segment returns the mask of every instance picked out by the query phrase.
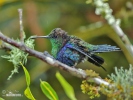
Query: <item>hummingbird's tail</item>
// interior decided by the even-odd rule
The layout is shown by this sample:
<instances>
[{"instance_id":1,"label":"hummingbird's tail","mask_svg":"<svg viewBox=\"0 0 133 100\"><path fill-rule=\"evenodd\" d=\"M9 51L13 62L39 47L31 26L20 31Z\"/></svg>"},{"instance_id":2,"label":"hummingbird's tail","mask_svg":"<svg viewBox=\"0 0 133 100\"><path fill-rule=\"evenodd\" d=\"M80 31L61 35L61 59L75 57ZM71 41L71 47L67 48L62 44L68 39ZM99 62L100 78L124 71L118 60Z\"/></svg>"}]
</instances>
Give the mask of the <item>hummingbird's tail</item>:
<instances>
[{"instance_id":1,"label":"hummingbird's tail","mask_svg":"<svg viewBox=\"0 0 133 100\"><path fill-rule=\"evenodd\" d=\"M105 44L106 45L96 45L96 47L94 47L93 52L98 53L106 52L117 51L121 51L119 47L118 49L118 47ZM95 50L95 48L96 48L96 49Z\"/></svg>"},{"instance_id":2,"label":"hummingbird's tail","mask_svg":"<svg viewBox=\"0 0 133 100\"><path fill-rule=\"evenodd\" d=\"M101 67L106 71L106 69L102 65L104 63L104 59L98 56L93 54L93 55L90 56L91 58L88 58L88 61L94 64L94 65ZM91 59L92 58L92 59Z\"/></svg>"}]
</instances>

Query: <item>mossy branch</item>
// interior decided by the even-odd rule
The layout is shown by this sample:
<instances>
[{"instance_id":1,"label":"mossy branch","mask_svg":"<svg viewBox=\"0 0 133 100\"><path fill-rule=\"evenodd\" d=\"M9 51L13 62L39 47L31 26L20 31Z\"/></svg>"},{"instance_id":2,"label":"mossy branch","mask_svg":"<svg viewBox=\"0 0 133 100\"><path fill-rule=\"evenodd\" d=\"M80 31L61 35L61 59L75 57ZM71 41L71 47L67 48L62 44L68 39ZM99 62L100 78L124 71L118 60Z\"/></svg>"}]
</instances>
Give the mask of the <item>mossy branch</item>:
<instances>
[{"instance_id":1,"label":"mossy branch","mask_svg":"<svg viewBox=\"0 0 133 100\"><path fill-rule=\"evenodd\" d=\"M101 84L110 85L110 84L102 79L97 77L95 78L88 77L88 76L84 70L80 69L81 70L74 68L70 67L50 57L41 52L39 52L28 47L24 44L20 42L18 42L6 36L0 32L0 39L9 44L29 54L30 55L35 57L49 64L58 68L62 70L64 70L80 78L81 78L85 79L89 81L90 80L94 82L95 83L100 85Z\"/></svg>"}]
</instances>

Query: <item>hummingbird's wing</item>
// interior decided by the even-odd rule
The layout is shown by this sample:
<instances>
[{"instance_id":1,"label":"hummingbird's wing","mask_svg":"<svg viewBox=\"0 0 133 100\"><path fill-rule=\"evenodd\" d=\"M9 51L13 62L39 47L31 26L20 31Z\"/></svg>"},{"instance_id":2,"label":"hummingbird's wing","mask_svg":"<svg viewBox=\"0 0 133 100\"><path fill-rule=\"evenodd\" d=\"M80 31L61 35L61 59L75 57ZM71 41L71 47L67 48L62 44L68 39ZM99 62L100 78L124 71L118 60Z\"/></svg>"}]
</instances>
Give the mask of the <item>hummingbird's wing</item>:
<instances>
[{"instance_id":1,"label":"hummingbird's wing","mask_svg":"<svg viewBox=\"0 0 133 100\"><path fill-rule=\"evenodd\" d=\"M103 58L97 56L93 54L87 53L85 53L87 52L82 49L80 49L82 48L77 45L73 43L69 42L65 45L68 49L69 48L79 52L87 57L88 57L88 61L96 65L102 67L106 72L106 69L100 64L103 64L104 61Z\"/></svg>"},{"instance_id":2,"label":"hummingbird's wing","mask_svg":"<svg viewBox=\"0 0 133 100\"><path fill-rule=\"evenodd\" d=\"M75 36L71 36L70 38L70 42L72 42L72 44L76 44L81 51L82 49L82 51L90 54L91 52L91 54L98 53L106 52L117 51L121 51L119 47L118 49L118 47L105 44L103 45L94 45L90 44Z\"/></svg>"},{"instance_id":3,"label":"hummingbird's wing","mask_svg":"<svg viewBox=\"0 0 133 100\"><path fill-rule=\"evenodd\" d=\"M82 46L82 48L85 48L83 49L91 53L101 53L106 52L117 51L121 51L119 47L118 49L118 47L105 44L103 45L92 45L84 41L79 41L78 44L80 46Z\"/></svg>"}]
</instances>

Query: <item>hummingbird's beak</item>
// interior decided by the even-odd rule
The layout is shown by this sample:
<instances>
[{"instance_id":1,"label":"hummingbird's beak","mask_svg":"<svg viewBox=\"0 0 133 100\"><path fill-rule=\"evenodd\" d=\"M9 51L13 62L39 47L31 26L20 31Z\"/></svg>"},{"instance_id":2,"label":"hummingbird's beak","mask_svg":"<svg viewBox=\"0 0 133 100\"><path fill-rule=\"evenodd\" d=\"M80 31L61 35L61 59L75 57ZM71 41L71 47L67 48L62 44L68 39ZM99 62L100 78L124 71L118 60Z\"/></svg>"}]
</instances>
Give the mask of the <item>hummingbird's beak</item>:
<instances>
[{"instance_id":1,"label":"hummingbird's beak","mask_svg":"<svg viewBox=\"0 0 133 100\"><path fill-rule=\"evenodd\" d=\"M49 38L49 36L31 36L30 39L42 38Z\"/></svg>"}]
</instances>

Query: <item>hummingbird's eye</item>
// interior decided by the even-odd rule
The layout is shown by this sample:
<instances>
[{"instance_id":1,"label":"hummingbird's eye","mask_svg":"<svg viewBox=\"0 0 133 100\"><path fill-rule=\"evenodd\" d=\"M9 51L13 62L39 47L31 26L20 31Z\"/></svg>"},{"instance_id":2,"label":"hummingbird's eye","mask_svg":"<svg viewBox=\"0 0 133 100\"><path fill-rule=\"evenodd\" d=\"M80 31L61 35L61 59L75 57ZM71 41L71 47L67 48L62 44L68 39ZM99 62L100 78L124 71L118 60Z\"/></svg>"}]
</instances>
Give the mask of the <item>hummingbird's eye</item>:
<instances>
[{"instance_id":1,"label":"hummingbird's eye","mask_svg":"<svg viewBox=\"0 0 133 100\"><path fill-rule=\"evenodd\" d=\"M57 38L57 34L56 36L55 34L53 38Z\"/></svg>"}]
</instances>

